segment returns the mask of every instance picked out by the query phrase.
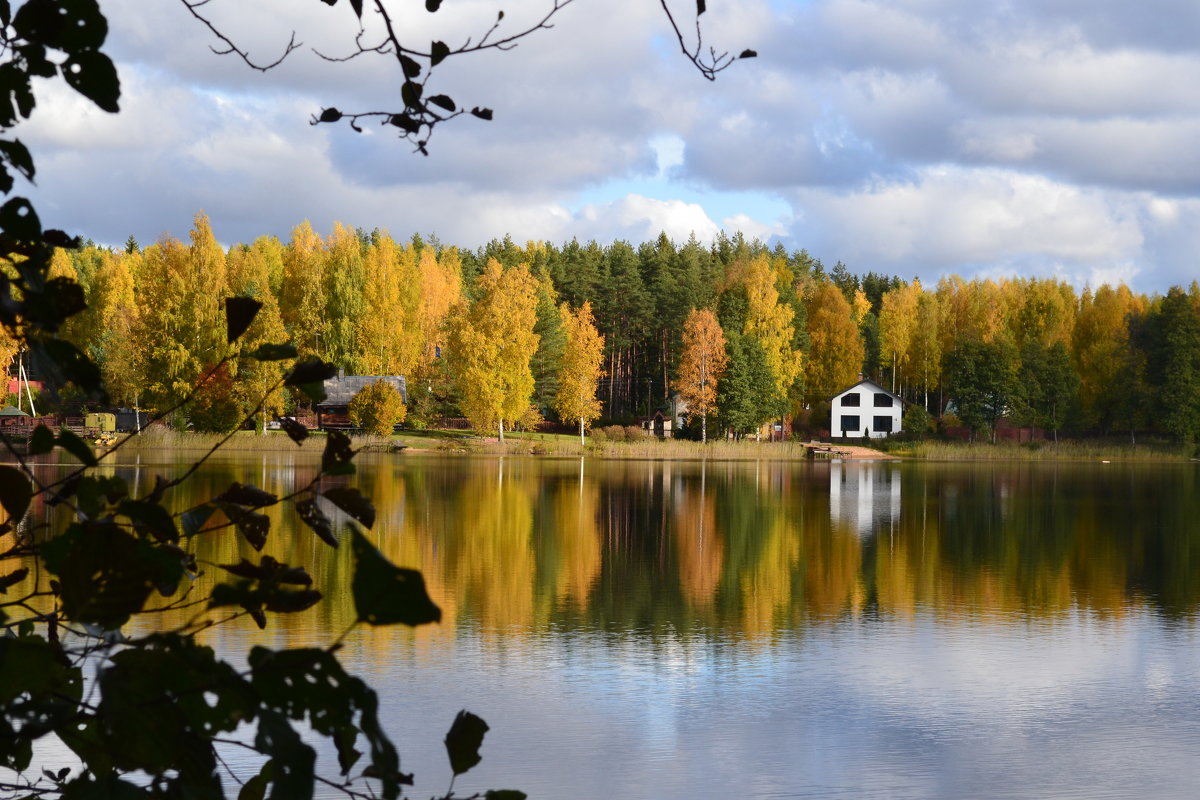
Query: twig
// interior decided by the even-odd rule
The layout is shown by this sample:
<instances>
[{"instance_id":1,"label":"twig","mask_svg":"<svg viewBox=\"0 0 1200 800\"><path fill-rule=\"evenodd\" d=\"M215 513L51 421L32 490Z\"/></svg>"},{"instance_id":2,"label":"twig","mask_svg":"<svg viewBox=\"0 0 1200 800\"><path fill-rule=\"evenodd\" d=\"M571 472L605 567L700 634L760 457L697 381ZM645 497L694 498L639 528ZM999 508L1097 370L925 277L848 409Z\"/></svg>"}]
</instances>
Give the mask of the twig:
<instances>
[{"instance_id":1,"label":"twig","mask_svg":"<svg viewBox=\"0 0 1200 800\"><path fill-rule=\"evenodd\" d=\"M250 57L247 51L242 50L227 36L223 33L206 17L201 14L197 9L206 4L211 0L180 0L183 6L215 36L226 45L222 50L210 45L210 50L218 55L236 54L248 66L260 72L266 72L278 66L295 50L301 47L302 43L296 41L296 33L292 31L290 39L283 52L275 61L265 64L256 63Z\"/></svg>"}]
</instances>

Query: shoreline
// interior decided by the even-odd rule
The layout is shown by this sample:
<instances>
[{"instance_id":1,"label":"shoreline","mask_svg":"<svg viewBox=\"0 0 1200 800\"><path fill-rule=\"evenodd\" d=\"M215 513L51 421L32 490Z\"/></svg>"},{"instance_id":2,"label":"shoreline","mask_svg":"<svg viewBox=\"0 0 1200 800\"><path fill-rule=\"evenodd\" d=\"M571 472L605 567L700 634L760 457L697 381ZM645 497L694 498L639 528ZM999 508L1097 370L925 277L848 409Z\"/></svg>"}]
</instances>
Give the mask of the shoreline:
<instances>
[{"instance_id":1,"label":"shoreline","mask_svg":"<svg viewBox=\"0 0 1200 800\"><path fill-rule=\"evenodd\" d=\"M1199 461L1179 446L1154 441L1135 445L1079 440L1025 443L950 442L944 441L894 442L881 449L846 443L796 442L770 442L717 440L706 443L639 437L618 442L611 439L591 440L582 447L574 435L533 433L510 433L502 445L495 437L479 436L469 432L432 430L400 433L390 437L353 435L354 448L365 451L416 455L523 455L573 457L588 455L610 458L646 458L662 460L696 460L700 459L789 461L814 460L813 448L828 448L832 453L816 453L818 460L951 462L1016 461L1188 463ZM142 434L121 448L131 452L164 451L199 453L208 451L222 437L218 435L160 430ZM326 436L316 431L299 447L282 432L270 431L264 435L241 431L219 449L229 452L321 452Z\"/></svg>"}]
</instances>

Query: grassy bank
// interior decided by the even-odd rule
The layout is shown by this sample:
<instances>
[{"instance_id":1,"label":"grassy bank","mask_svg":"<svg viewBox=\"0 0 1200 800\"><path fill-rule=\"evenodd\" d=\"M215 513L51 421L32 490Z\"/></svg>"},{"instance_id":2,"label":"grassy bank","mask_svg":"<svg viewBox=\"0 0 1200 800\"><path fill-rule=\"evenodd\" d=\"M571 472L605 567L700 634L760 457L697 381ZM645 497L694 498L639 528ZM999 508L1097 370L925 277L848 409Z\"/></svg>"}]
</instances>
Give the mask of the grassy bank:
<instances>
[{"instance_id":1,"label":"grassy bank","mask_svg":"<svg viewBox=\"0 0 1200 800\"><path fill-rule=\"evenodd\" d=\"M590 437L583 447L576 435L529 433L507 433L502 444L493 436L481 436L469 431L423 431L404 431L390 438L371 436L353 436L354 447L370 450L390 450L397 443L416 453L465 453L485 455L526 455L571 456L585 455L620 458L675 459L763 459L784 460L805 458L805 448L799 443L767 443L750 440L739 441L715 440L705 444L684 440L661 440L646 435L617 440L610 437ZM205 434L153 428L132 439L123 448L152 451L204 452L212 448L222 437L216 434ZM236 452L295 451L298 447L282 431L268 431L264 436L248 431L239 431L221 449ZM303 444L302 450L318 453L324 448L325 435L315 431Z\"/></svg>"},{"instance_id":2,"label":"grassy bank","mask_svg":"<svg viewBox=\"0 0 1200 800\"><path fill-rule=\"evenodd\" d=\"M908 459L939 461L977 461L1000 460L1037 461L1045 460L1082 461L1173 461L1184 462L1190 459L1191 451L1177 444L1153 441L1131 446L1128 442L1063 440L1059 442L1030 442L1026 443L1004 442L993 444L985 442L950 442L934 441L894 443L887 447L888 452Z\"/></svg>"},{"instance_id":3,"label":"grassy bank","mask_svg":"<svg viewBox=\"0 0 1200 800\"><path fill-rule=\"evenodd\" d=\"M620 458L681 459L718 458L723 459L800 459L805 457L804 447L798 443L767 443L744 440L740 442L717 440L705 444L684 440L662 440L649 436L638 436L617 440L610 437L588 437L586 445L581 445L577 435L531 433L506 433L504 444L493 437L481 437L463 432L429 431L398 434L396 439L414 450L504 455L530 454L556 456L572 456L585 455Z\"/></svg>"}]
</instances>

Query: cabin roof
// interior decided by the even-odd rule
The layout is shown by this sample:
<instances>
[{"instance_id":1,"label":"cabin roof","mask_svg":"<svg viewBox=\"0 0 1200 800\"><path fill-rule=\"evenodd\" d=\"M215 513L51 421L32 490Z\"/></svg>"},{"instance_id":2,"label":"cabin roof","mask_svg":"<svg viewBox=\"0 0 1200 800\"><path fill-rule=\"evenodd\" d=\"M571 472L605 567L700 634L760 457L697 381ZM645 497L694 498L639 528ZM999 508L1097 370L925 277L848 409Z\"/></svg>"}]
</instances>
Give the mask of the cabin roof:
<instances>
[{"instance_id":1,"label":"cabin roof","mask_svg":"<svg viewBox=\"0 0 1200 800\"><path fill-rule=\"evenodd\" d=\"M899 401L902 404L906 402L899 396L867 378L859 381L855 384L837 393L831 398L831 402L839 398L855 389L865 385L875 391L887 394Z\"/></svg>"},{"instance_id":2,"label":"cabin roof","mask_svg":"<svg viewBox=\"0 0 1200 800\"><path fill-rule=\"evenodd\" d=\"M353 397L366 386L381 380L390 381L401 392L402 396L406 396L406 381L404 376L376 375L340 375L325 380L323 386L327 397L318 407L341 406L348 405Z\"/></svg>"}]
</instances>

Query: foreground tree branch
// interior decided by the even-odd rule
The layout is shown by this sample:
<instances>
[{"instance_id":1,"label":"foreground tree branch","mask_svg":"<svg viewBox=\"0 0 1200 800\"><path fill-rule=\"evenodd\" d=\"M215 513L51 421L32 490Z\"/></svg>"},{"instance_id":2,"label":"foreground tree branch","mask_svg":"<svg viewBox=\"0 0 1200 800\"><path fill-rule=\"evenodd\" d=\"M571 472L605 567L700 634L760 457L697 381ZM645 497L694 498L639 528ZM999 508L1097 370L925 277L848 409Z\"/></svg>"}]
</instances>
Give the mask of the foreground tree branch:
<instances>
[{"instance_id":1,"label":"foreground tree branch","mask_svg":"<svg viewBox=\"0 0 1200 800\"><path fill-rule=\"evenodd\" d=\"M368 119L396 128L399 138L409 141L417 152L428 155L428 144L436 128L443 123L466 113L489 122L493 117L493 109L480 105L466 106L448 95L427 91L436 68L448 58L490 50L508 51L515 48L525 38L538 32L553 29L553 19L576 0L549 0L550 5L541 17L512 32L502 33L505 15L501 10L478 37L468 36L459 47L451 47L443 41L432 41L428 47L414 45L399 24L391 5L384 0L372 0L364 10L364 0L348 0L360 27L348 53L336 55L312 49L318 57L331 63L343 63L369 55L385 56L394 62L399 69L401 107L366 111L342 109L334 103L309 117L312 125L346 122L354 131L363 132L361 123ZM738 59L756 57L755 51L746 49L737 56L705 46L700 18L706 11L706 0L697 0L694 43L689 43L666 0L660 0L661 7L679 43L681 51L706 80L712 81ZM222 44L211 48L218 55L235 55L253 69L265 72L278 66L300 46L294 33L278 58L269 63L256 61L201 10L214 0L180 0L191 16L200 21ZM438 12L442 0L426 0L425 7L429 13ZM365 9L376 18L381 30L370 32L372 19L362 20ZM322 0L326 5L335 6L339 0Z\"/></svg>"}]
</instances>

